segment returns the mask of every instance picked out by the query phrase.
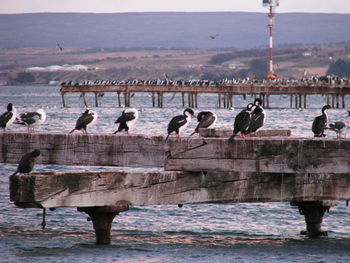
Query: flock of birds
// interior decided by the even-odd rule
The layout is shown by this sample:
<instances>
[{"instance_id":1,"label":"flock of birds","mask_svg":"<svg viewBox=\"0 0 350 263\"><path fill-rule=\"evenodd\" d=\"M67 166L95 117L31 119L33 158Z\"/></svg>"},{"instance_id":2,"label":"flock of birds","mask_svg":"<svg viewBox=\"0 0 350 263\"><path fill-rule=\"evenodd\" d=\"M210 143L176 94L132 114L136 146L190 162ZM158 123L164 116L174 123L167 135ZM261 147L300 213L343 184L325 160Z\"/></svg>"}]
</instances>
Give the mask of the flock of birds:
<instances>
[{"instance_id":1,"label":"flock of birds","mask_svg":"<svg viewBox=\"0 0 350 263\"><path fill-rule=\"evenodd\" d=\"M196 79L184 79L174 80L170 79L166 73L164 73L163 76L165 78L141 80L143 79L135 79L121 80L117 79L113 80L107 80L97 79L94 81L90 80L86 80L81 82L70 81L62 82L61 85L64 86L79 86L98 85L102 86L107 85L116 85L120 86L127 85L155 85L178 86L209 86L236 85L234 84L241 85L243 84L248 85L265 85L265 84L282 86L295 85L306 85L310 86L317 85L350 85L350 78L335 76L337 75L317 76L313 76L305 77L301 79L284 78L270 79L259 79L247 77L245 78L225 78L220 80Z\"/></svg>"},{"instance_id":2,"label":"flock of birds","mask_svg":"<svg viewBox=\"0 0 350 263\"><path fill-rule=\"evenodd\" d=\"M233 132L228 141L233 141L237 135L241 138L245 138L248 134L257 135L257 132L264 126L266 119L266 112L262 105L262 100L258 97L253 103L249 103L243 110L236 115L233 126ZM214 127L217 121L217 115L210 111L202 111L196 116L192 109L188 108L184 110L183 114L173 117L170 121L167 128L167 135L165 141L167 141L170 135L175 132L176 137L180 137L180 135L190 122L192 118L197 117L198 124L190 136L198 133L200 128L210 128ZM31 112L26 112L18 114L16 109L10 102L7 106L7 111L0 115L0 127L5 132L10 125L15 124L26 126L29 133L34 132L46 119L46 113L41 109ZM335 132L338 139L346 131L348 122L339 121L328 124L328 119L327 110L332 107L326 104L322 109L322 114L314 118L311 129L315 137L325 137L325 130L329 129ZM124 131L127 135L139 117L139 113L137 109L133 108L126 108L121 114L115 122L118 127L114 134ZM80 131L87 135L87 129L96 122L98 115L94 110L86 109L77 120L74 128L69 132ZM21 173L27 174L32 170L36 159L40 154L40 150L35 150L24 155L20 161L17 170L14 174ZM347 117L350 117L350 111L348 110Z\"/></svg>"}]
</instances>

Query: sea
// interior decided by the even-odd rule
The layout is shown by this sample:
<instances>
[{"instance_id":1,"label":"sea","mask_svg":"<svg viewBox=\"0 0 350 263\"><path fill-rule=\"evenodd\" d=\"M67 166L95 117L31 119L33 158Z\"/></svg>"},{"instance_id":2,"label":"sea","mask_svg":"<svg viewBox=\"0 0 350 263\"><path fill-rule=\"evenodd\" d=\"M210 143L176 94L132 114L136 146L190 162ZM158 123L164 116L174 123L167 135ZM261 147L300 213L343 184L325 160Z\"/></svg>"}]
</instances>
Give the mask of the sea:
<instances>
[{"instance_id":1,"label":"sea","mask_svg":"<svg viewBox=\"0 0 350 263\"><path fill-rule=\"evenodd\" d=\"M59 208L54 211L47 211L45 230L41 228L42 209L19 209L9 199L9 176L16 170L17 164L0 164L0 262L68 262L97 262L200 263L224 262L245 263L282 263L286 262L345 263L350 262L350 210L345 201L340 201L325 214L322 228L329 236L313 239L300 235L300 231L305 230L304 216L299 214L298 209L285 202L265 203L189 204L185 204L182 208L172 205L144 206L132 206L128 211L120 213L113 221L111 235L112 241L110 245L101 246L95 245L95 237L92 223L87 221L87 215L78 211L74 208ZM74 128L75 121L86 108L80 94L66 94L66 108L63 107L58 86L0 86L0 109L4 112L8 103L13 103L18 113L42 108L47 114L47 119L37 132L58 132L67 133ZM291 129L293 137L312 137L311 126L314 117L321 114L321 108L326 104L326 98L320 95L308 96L306 109L289 108L290 100L289 96L275 95L270 97L270 107L267 111L266 129ZM164 108L153 108L150 93L135 93L131 100L131 106L139 110L140 114L139 120L129 133L147 135L166 135L166 128L171 118L184 112L181 95L166 94L164 98ZM87 95L88 106L98 113L98 119L94 127L88 129L88 133L113 133L117 128L115 122L123 109L118 107L116 93L106 93L99 98L100 107L94 107L94 96ZM235 96L232 109L219 108L217 94L200 94L198 98L199 108L194 109L196 114L202 110L213 110L218 116L217 129L232 128L235 115L249 103L253 101L254 97ZM45 165L37 164L34 168L34 172L49 171L95 170L128 169L132 168ZM328 110L329 122L346 120L347 110L342 108ZM197 121L193 119L182 136L187 136L194 130ZM9 128L9 132L26 132L26 128L13 125ZM345 97L346 105L350 106L350 97ZM327 137L335 137L334 133L327 131Z\"/></svg>"}]
</instances>

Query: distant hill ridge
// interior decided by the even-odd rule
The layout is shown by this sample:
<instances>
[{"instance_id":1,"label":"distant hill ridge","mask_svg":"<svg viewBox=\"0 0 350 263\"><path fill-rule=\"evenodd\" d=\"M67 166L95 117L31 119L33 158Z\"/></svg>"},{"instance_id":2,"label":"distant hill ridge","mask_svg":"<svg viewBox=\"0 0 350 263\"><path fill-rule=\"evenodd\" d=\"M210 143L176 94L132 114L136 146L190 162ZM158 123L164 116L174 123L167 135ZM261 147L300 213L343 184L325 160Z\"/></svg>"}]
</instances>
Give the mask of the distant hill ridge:
<instances>
[{"instance_id":1,"label":"distant hill ridge","mask_svg":"<svg viewBox=\"0 0 350 263\"><path fill-rule=\"evenodd\" d=\"M235 47L240 49L264 46L268 44L267 14L261 13L229 12L191 13L171 12L161 12L157 13L121 13L105 14L83 13L45 13L0 15L0 31L1 37L0 48L27 47L46 47L55 46L58 42L63 46L90 48L185 48L206 49ZM348 31L350 27L350 14L277 13L274 31L274 45L297 43L316 44L341 42L350 40L350 35ZM209 37L217 35L214 39Z\"/></svg>"}]
</instances>

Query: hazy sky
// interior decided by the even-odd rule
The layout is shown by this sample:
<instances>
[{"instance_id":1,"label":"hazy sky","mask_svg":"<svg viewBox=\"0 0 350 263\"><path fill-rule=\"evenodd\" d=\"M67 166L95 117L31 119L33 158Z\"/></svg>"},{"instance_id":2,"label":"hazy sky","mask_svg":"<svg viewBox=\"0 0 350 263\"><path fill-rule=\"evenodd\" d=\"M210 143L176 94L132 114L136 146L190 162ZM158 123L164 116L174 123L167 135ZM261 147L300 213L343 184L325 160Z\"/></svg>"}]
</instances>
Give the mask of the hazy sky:
<instances>
[{"instance_id":1,"label":"hazy sky","mask_svg":"<svg viewBox=\"0 0 350 263\"><path fill-rule=\"evenodd\" d=\"M145 12L154 11L156 12L165 11L196 12L231 11L266 12L266 8L262 8L262 0L0 0L0 13L22 13L45 12L86 12L103 13L126 12ZM280 7L276 10L279 12L311 12L334 13L350 13L350 0L280 0Z\"/></svg>"}]
</instances>

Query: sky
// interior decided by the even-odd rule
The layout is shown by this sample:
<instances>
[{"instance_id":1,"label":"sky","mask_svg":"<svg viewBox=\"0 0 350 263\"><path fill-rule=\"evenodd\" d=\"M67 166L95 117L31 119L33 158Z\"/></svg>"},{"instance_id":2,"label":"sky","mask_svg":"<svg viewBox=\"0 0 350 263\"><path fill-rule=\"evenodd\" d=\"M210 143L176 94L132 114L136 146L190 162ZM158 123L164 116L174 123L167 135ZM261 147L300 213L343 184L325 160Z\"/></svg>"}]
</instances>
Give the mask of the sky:
<instances>
[{"instance_id":1,"label":"sky","mask_svg":"<svg viewBox=\"0 0 350 263\"><path fill-rule=\"evenodd\" d=\"M0 0L0 14L28 13L49 12L81 12L104 13L129 12L163 12L167 11L174 12L204 12L227 11L260 12L266 12L267 9L262 7L262 0L171 0ZM350 0L280 0L280 5L276 12L301 12L324 13L343 13L350 14Z\"/></svg>"}]
</instances>

